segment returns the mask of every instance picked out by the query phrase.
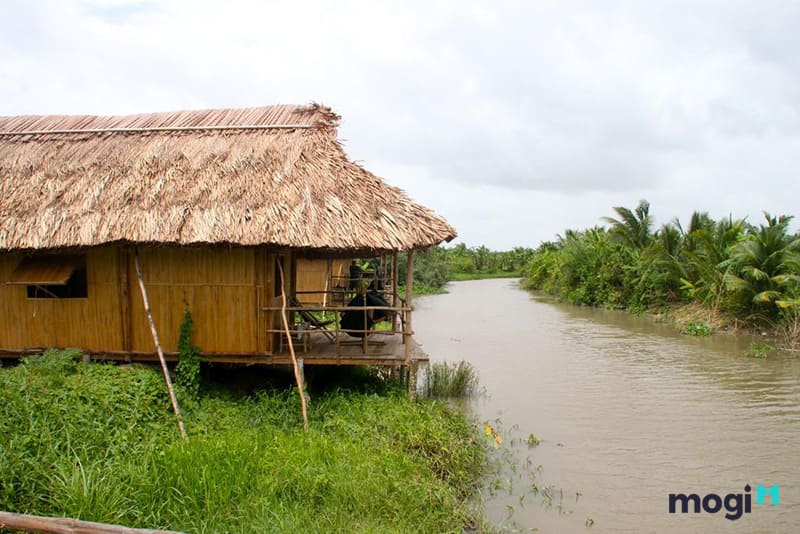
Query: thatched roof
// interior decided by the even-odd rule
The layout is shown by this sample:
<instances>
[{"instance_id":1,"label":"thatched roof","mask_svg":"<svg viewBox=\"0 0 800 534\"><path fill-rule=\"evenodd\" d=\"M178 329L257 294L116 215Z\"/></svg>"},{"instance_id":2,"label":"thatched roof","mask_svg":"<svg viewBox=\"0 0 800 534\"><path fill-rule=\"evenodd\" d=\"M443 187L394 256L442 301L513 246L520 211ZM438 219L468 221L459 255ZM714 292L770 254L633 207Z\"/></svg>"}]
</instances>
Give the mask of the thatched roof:
<instances>
[{"instance_id":1,"label":"thatched roof","mask_svg":"<svg viewBox=\"0 0 800 534\"><path fill-rule=\"evenodd\" d=\"M405 250L429 246L455 237L455 230L432 211L411 201L407 195L348 159L335 133L339 118L327 108L313 105L194 111L111 117L87 116L34 116L0 117L0 250L78 247L120 242L191 245L195 244L270 245L345 252Z\"/></svg>"}]
</instances>

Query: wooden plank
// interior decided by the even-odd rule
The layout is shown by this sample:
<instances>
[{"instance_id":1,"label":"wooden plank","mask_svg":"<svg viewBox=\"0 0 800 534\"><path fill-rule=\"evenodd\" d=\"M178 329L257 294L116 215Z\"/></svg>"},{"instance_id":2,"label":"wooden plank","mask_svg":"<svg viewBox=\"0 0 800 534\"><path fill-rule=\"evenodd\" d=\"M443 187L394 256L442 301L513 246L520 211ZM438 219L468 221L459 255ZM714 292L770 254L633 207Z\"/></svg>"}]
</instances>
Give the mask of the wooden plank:
<instances>
[{"instance_id":1,"label":"wooden plank","mask_svg":"<svg viewBox=\"0 0 800 534\"><path fill-rule=\"evenodd\" d=\"M179 534L175 531L132 528L121 526L80 520L69 518L55 518L6 512L0 511L0 530L8 530L49 534Z\"/></svg>"},{"instance_id":2,"label":"wooden plank","mask_svg":"<svg viewBox=\"0 0 800 534\"><path fill-rule=\"evenodd\" d=\"M6 283L14 285L65 285L73 273L83 265L85 256L81 255L48 254L27 257L23 258Z\"/></svg>"}]
</instances>

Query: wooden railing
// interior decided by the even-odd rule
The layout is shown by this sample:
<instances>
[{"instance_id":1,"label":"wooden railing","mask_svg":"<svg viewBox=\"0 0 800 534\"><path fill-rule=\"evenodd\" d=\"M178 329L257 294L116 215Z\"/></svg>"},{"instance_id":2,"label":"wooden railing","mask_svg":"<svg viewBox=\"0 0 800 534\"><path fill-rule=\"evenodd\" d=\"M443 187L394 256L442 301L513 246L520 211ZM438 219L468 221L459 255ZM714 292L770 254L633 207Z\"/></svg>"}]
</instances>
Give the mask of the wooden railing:
<instances>
[{"instance_id":1,"label":"wooden railing","mask_svg":"<svg viewBox=\"0 0 800 534\"><path fill-rule=\"evenodd\" d=\"M342 306L305 305L301 306L286 306L285 311L290 314L309 313L316 313L333 314L332 324L326 330L333 335L333 342L336 346L336 354L341 355L342 334L357 334L352 337L361 337L362 353L367 354L369 342L368 336L372 334L381 335L403 335L403 342L414 333L407 330L407 316L412 309L402 306ZM389 318L400 317L399 329L396 321L392 320L392 326L388 329L362 328L364 329L340 328L342 315L347 312L359 312L363 312L364 316L363 324L367 325L369 312L382 311L388 312ZM290 325L289 335L300 336L309 334L315 330L320 332L321 328L313 327L313 323L302 319L298 322L295 314L295 322ZM269 328L266 333L275 334L288 334L284 328ZM268 312L280 312L283 308L279 306L269 306L262 309Z\"/></svg>"}]
</instances>

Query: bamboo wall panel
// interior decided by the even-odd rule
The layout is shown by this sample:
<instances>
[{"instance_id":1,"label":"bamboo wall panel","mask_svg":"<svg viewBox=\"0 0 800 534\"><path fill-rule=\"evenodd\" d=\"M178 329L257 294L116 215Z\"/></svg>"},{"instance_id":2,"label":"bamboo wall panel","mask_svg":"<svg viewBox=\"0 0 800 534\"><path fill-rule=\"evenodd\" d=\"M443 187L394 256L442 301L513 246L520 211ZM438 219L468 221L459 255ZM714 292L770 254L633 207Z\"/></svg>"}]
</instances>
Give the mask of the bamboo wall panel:
<instances>
[{"instance_id":1,"label":"bamboo wall panel","mask_svg":"<svg viewBox=\"0 0 800 534\"><path fill-rule=\"evenodd\" d=\"M328 259L314 259L298 258L297 265L297 290L300 294L296 295L302 304L322 304L323 294L303 294L302 291L324 291L326 287L327 267ZM344 259L332 259L333 286L338 283L347 286L346 280L337 280L336 276L349 276L349 272L350 260ZM330 286L326 290L331 291ZM330 297L327 298L329 303Z\"/></svg>"},{"instance_id":2,"label":"bamboo wall panel","mask_svg":"<svg viewBox=\"0 0 800 534\"><path fill-rule=\"evenodd\" d=\"M117 251L110 247L88 250L86 256L88 297L83 299L28 299L25 286L14 286L5 284L23 256L18 254L3 254L0 258L0 348L21 349L36 347L77 347L92 350L122 350L122 327L119 310L120 306L117 273Z\"/></svg>"},{"instance_id":3,"label":"bamboo wall panel","mask_svg":"<svg viewBox=\"0 0 800 534\"><path fill-rule=\"evenodd\" d=\"M176 352L180 326L186 309L192 313L195 327L194 343L204 352L232 353L254 353L259 351L256 319L257 301L256 248L185 248L163 247L159 248L140 248L139 254L154 320L165 351ZM132 323L132 347L134 351L154 351L154 346L137 286L131 307Z\"/></svg>"},{"instance_id":4,"label":"bamboo wall panel","mask_svg":"<svg viewBox=\"0 0 800 534\"><path fill-rule=\"evenodd\" d=\"M272 272L271 267L274 262L274 256L263 247L259 247L255 252L255 272L256 278L255 285L256 307L255 311L257 348L258 352L266 353L272 351L272 336L267 335L267 330L271 328L271 323L272 313L264 311L263 308L271 305L272 300L273 284Z\"/></svg>"}]
</instances>

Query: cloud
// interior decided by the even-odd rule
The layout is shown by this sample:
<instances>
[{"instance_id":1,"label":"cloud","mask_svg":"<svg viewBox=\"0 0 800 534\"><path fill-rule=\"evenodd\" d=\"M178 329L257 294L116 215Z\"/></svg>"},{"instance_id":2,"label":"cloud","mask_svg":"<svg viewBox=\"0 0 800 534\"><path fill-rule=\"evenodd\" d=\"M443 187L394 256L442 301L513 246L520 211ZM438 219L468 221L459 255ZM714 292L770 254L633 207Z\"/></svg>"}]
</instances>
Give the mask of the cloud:
<instances>
[{"instance_id":1,"label":"cloud","mask_svg":"<svg viewBox=\"0 0 800 534\"><path fill-rule=\"evenodd\" d=\"M387 3L355 0L327 1L214 2L107 0L8 2L0 29L0 113L126 113L206 107L229 107L321 101L343 115L341 134L352 157L450 218L466 242L520 243L549 238L569 226L592 225L618 205L633 206L641 198L649 198L657 217L687 216L694 209L758 217L761 209L792 214L800 194L796 156L800 134L800 31L800 4L790 1L725 1L683 2L463 1Z\"/></svg>"}]
</instances>

